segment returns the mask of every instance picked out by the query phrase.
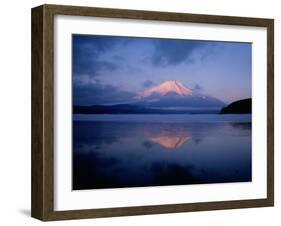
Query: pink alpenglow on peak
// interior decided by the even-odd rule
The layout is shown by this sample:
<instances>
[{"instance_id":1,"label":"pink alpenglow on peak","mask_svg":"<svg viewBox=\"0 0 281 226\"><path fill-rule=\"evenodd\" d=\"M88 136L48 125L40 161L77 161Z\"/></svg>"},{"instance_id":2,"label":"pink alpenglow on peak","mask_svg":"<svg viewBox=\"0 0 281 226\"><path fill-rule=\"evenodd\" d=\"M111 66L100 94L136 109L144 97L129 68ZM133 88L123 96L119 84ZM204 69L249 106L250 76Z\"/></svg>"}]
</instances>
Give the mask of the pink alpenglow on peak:
<instances>
[{"instance_id":1,"label":"pink alpenglow on peak","mask_svg":"<svg viewBox=\"0 0 281 226\"><path fill-rule=\"evenodd\" d=\"M158 94L159 95L164 96L171 93L176 94L180 96L188 96L192 95L192 89L189 88L184 86L181 82L174 80L168 80L158 85L143 91L139 96L139 98L149 97L150 96L154 94Z\"/></svg>"}]
</instances>

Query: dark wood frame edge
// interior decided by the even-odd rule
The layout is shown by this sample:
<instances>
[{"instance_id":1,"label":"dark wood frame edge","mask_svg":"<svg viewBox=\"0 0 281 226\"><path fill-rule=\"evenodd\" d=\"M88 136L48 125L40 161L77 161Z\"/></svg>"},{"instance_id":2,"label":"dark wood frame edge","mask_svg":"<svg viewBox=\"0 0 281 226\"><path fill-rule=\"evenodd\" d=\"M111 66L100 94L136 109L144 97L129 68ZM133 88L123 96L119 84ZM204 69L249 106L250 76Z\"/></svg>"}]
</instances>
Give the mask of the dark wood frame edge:
<instances>
[{"instance_id":1,"label":"dark wood frame edge","mask_svg":"<svg viewBox=\"0 0 281 226\"><path fill-rule=\"evenodd\" d=\"M54 5L42 5L32 9L32 109L32 165L31 169L32 175L31 213L32 217L45 221L56 220L91 218L135 215L169 213L195 211L227 209L274 206L274 19L236 17L207 15L159 12L116 9L85 7ZM267 96L268 100L267 105L267 127L268 131L267 138L267 198L263 199L194 203L173 204L165 205L114 208L73 210L65 211L54 211L53 170L53 92L53 24L55 15L65 15L88 16L119 18L137 19L186 22L234 25L267 27Z\"/></svg>"}]
</instances>

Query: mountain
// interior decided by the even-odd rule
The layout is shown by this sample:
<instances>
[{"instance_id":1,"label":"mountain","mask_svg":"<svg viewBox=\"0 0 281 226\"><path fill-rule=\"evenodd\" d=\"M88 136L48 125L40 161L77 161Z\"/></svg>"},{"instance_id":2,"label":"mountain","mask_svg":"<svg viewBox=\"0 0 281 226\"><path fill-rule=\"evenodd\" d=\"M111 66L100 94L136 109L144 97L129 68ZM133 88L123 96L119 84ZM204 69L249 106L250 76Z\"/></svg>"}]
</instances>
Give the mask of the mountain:
<instances>
[{"instance_id":1,"label":"mountain","mask_svg":"<svg viewBox=\"0 0 281 226\"><path fill-rule=\"evenodd\" d=\"M190 109L195 108L220 108L226 105L220 100L216 98L198 93L193 91L192 89L185 86L179 81L173 80L169 80L151 88L145 90L136 96L137 104L148 107L159 108L183 108L181 109L188 108Z\"/></svg>"},{"instance_id":2,"label":"mountain","mask_svg":"<svg viewBox=\"0 0 281 226\"><path fill-rule=\"evenodd\" d=\"M252 100L250 97L249 99L245 99L237 101L236 101L225 107L221 109L220 114L243 114L252 113Z\"/></svg>"},{"instance_id":3,"label":"mountain","mask_svg":"<svg viewBox=\"0 0 281 226\"><path fill-rule=\"evenodd\" d=\"M144 98L157 94L161 96L164 96L170 94L175 94L181 96L187 96L192 95L192 91L191 89L184 86L181 82L174 80L170 80L162 83L161 84L148 89L142 92L139 97L142 98Z\"/></svg>"},{"instance_id":4,"label":"mountain","mask_svg":"<svg viewBox=\"0 0 281 226\"><path fill-rule=\"evenodd\" d=\"M180 82L175 80L169 80L148 89L136 95L134 99L129 103L122 104L104 105L80 106L73 105L73 113L76 114L199 114L218 113L221 108L225 106L225 103L215 98L195 92L192 89L185 86Z\"/></svg>"},{"instance_id":5,"label":"mountain","mask_svg":"<svg viewBox=\"0 0 281 226\"><path fill-rule=\"evenodd\" d=\"M82 106L74 106L73 109L73 113L76 114L139 114L154 113L153 110L150 110L144 107L139 106L135 105L125 104L117 104L115 105L102 105Z\"/></svg>"},{"instance_id":6,"label":"mountain","mask_svg":"<svg viewBox=\"0 0 281 226\"><path fill-rule=\"evenodd\" d=\"M129 104L119 104L115 105L102 105L82 106L78 106L74 105L73 108L73 114L200 114L217 113L220 111L216 110L211 110L213 109L206 111L207 110L197 109L193 110L193 109L189 110L181 109L163 109L151 108L137 105Z\"/></svg>"}]
</instances>

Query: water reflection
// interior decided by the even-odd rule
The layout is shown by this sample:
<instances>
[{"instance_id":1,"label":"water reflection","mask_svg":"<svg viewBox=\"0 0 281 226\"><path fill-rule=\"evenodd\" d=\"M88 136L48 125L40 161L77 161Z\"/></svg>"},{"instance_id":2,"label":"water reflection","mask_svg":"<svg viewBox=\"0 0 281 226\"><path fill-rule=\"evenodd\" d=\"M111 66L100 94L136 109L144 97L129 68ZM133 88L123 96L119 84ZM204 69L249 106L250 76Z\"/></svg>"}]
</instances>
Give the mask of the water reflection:
<instances>
[{"instance_id":1,"label":"water reflection","mask_svg":"<svg viewBox=\"0 0 281 226\"><path fill-rule=\"evenodd\" d=\"M158 135L149 137L148 140L158 144L167 149L175 149L180 147L187 142L192 139L192 135L187 131L183 132L178 132L174 134L171 134L173 133L163 131Z\"/></svg>"},{"instance_id":2,"label":"water reflection","mask_svg":"<svg viewBox=\"0 0 281 226\"><path fill-rule=\"evenodd\" d=\"M117 188L124 187L152 186L209 183L238 182L251 181L251 123L219 122L206 123L190 122L184 123L138 122L134 123L130 122L73 121L73 189ZM167 150L178 150L176 151L165 151Z\"/></svg>"}]
</instances>

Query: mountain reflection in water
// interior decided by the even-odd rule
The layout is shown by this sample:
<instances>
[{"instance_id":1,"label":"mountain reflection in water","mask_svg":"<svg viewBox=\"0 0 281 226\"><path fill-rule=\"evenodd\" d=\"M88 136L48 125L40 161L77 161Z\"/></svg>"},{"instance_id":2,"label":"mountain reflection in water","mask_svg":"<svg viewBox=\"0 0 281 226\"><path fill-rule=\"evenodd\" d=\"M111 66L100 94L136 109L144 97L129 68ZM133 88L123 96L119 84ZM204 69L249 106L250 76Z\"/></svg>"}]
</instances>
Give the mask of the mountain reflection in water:
<instances>
[{"instance_id":1,"label":"mountain reflection in water","mask_svg":"<svg viewBox=\"0 0 281 226\"><path fill-rule=\"evenodd\" d=\"M174 122L172 117L179 118L174 116L167 116L170 122L127 122L105 121L73 121L73 190L86 189L115 188L129 187L196 184L234 182L246 182L251 181L252 176L251 168L252 164L251 157L251 122L202 122Z\"/></svg>"},{"instance_id":2,"label":"mountain reflection in water","mask_svg":"<svg viewBox=\"0 0 281 226\"><path fill-rule=\"evenodd\" d=\"M177 134L172 134L165 132L161 132L159 135L148 137L148 140L158 144L167 149L175 149L180 147L187 142L192 139L192 135L189 132L185 131L187 132L175 133Z\"/></svg>"}]
</instances>

